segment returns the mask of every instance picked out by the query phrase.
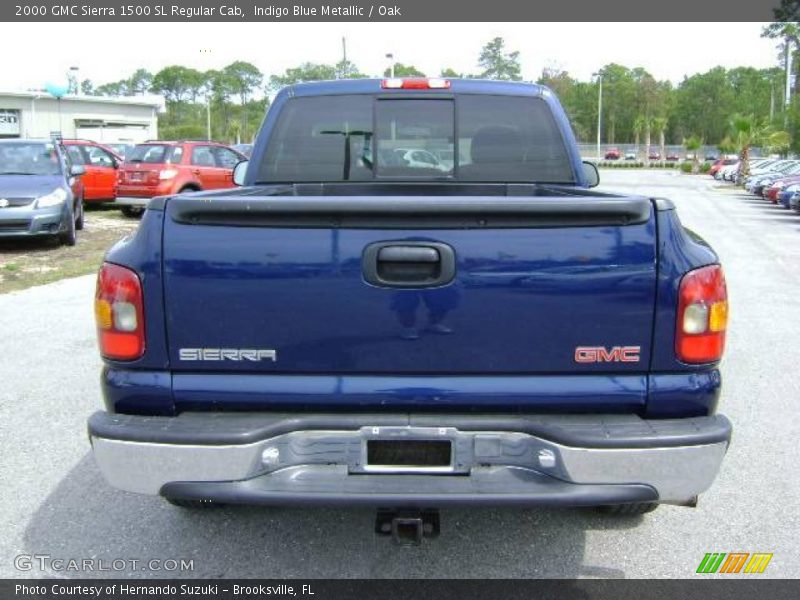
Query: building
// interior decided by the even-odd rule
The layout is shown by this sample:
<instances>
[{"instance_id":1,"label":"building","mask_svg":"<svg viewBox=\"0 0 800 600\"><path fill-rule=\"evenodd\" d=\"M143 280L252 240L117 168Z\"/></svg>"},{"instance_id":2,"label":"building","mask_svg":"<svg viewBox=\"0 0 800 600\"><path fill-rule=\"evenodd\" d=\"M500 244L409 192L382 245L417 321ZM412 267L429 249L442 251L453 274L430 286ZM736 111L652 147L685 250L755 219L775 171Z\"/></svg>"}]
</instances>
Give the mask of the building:
<instances>
[{"instance_id":1,"label":"building","mask_svg":"<svg viewBox=\"0 0 800 600\"><path fill-rule=\"evenodd\" d=\"M110 97L66 95L59 99L45 92L25 91L0 91L0 138L46 138L59 131L64 138L80 138L109 143L122 142L136 143L158 138L157 115L165 110L164 98L158 96Z\"/></svg>"}]
</instances>

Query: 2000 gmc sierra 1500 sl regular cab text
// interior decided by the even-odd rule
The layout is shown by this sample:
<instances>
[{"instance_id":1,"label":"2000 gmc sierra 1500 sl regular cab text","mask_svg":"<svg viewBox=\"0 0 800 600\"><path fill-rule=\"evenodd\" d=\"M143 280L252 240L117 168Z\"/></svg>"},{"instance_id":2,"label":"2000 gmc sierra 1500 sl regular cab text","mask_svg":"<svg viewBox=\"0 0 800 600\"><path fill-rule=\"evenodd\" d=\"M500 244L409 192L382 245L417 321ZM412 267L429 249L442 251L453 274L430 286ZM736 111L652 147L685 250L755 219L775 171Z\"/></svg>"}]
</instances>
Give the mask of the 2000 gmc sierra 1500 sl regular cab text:
<instances>
[{"instance_id":1,"label":"2000 gmc sierra 1500 sl regular cab text","mask_svg":"<svg viewBox=\"0 0 800 600\"><path fill-rule=\"evenodd\" d=\"M365 505L403 511L381 525L414 536L426 531L424 510L456 505L599 506L612 513L648 512L659 503L693 505L715 478L731 438L731 423L716 413L727 316L726 287L717 256L703 240L682 227L669 200L596 193L597 169L581 160L565 114L551 91L533 84L437 79L312 82L283 89L271 106L249 161L236 167L242 188L154 199L135 234L110 249L98 278L96 309L106 410L90 417L89 432L95 458L106 479L119 489L161 495L176 504Z\"/></svg>"}]
</instances>

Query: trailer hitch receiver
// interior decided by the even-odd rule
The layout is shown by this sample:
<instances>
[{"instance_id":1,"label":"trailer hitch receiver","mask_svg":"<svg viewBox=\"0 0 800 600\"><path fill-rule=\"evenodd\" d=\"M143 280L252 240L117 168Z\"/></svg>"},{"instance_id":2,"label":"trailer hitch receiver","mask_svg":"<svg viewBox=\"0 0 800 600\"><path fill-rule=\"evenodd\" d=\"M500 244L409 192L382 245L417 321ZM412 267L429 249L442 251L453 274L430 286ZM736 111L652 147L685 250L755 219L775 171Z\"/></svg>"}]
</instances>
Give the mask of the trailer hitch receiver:
<instances>
[{"instance_id":1,"label":"trailer hitch receiver","mask_svg":"<svg viewBox=\"0 0 800 600\"><path fill-rule=\"evenodd\" d=\"M438 511L434 510L379 510L376 517L375 531L377 535L391 536L395 542L401 545L420 545L425 537L429 538L438 537L440 528L440 519Z\"/></svg>"}]
</instances>

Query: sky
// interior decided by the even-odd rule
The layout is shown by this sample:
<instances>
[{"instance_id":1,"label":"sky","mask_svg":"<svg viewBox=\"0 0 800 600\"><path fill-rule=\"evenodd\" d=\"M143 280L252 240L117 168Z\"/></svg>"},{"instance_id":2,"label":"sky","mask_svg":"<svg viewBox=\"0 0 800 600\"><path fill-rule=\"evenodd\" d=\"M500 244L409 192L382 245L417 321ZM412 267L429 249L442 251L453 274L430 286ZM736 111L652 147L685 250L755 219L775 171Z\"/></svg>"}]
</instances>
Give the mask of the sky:
<instances>
[{"instance_id":1,"label":"sky","mask_svg":"<svg viewBox=\"0 0 800 600\"><path fill-rule=\"evenodd\" d=\"M411 64L430 75L437 75L442 67L451 67L458 72L477 73L476 61L482 46L496 35L505 38L507 50L519 50L523 79L536 80L544 67L559 67L580 80L588 80L596 69L610 62L647 69L656 79L679 83L685 75L704 72L718 65L725 67L748 66L763 68L777 65L776 41L760 38L762 23L298 23L278 22L256 23L20 23L5 27L0 40L0 53L4 58L0 88L5 90L43 88L47 82L62 83L69 67L79 66L81 79L91 79L96 85L119 80L141 66L153 72L173 63L204 70L222 67L238 59L251 62L268 75L305 62L337 63L342 57L342 36L347 40L347 56L366 74L379 76L388 65L387 53L392 53L398 63ZM59 44L57 50L49 43L31 44L31 40L58 40L65 28L69 29L68 43Z\"/></svg>"}]
</instances>

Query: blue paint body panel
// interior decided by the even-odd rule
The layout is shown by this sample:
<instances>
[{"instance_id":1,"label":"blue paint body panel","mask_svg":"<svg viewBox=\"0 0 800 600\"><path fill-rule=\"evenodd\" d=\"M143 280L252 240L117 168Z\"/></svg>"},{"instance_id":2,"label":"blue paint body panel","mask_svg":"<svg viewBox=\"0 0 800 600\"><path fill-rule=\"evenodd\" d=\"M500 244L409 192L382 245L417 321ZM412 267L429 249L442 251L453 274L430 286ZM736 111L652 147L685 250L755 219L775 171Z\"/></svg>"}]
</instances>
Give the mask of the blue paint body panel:
<instances>
[{"instance_id":1,"label":"blue paint body panel","mask_svg":"<svg viewBox=\"0 0 800 600\"><path fill-rule=\"evenodd\" d=\"M174 375L174 393L178 410L286 410L291 408L325 410L329 409L444 410L571 412L642 412L646 399L647 377L642 375L602 376L403 376L247 375L186 373Z\"/></svg>"},{"instance_id":2,"label":"blue paint body panel","mask_svg":"<svg viewBox=\"0 0 800 600\"><path fill-rule=\"evenodd\" d=\"M179 348L275 348L277 361L225 361L212 365L216 370L234 372L319 373L386 373L491 374L574 373L576 346L641 346L641 363L582 364L582 372L638 372L648 363L656 278L654 216L645 224L626 227L588 227L577 229L446 230L416 231L238 228L234 237L229 228L178 224L167 218L165 225L165 305L182 308L166 315L171 364L175 372L197 369L197 361L179 361ZM455 250L458 271L454 282L441 288L404 290L374 287L362 279L362 252L369 243L386 240L443 242ZM445 335L426 330L432 322L445 325L453 331ZM418 331L419 339L403 339L403 331L412 326Z\"/></svg>"}]
</instances>

